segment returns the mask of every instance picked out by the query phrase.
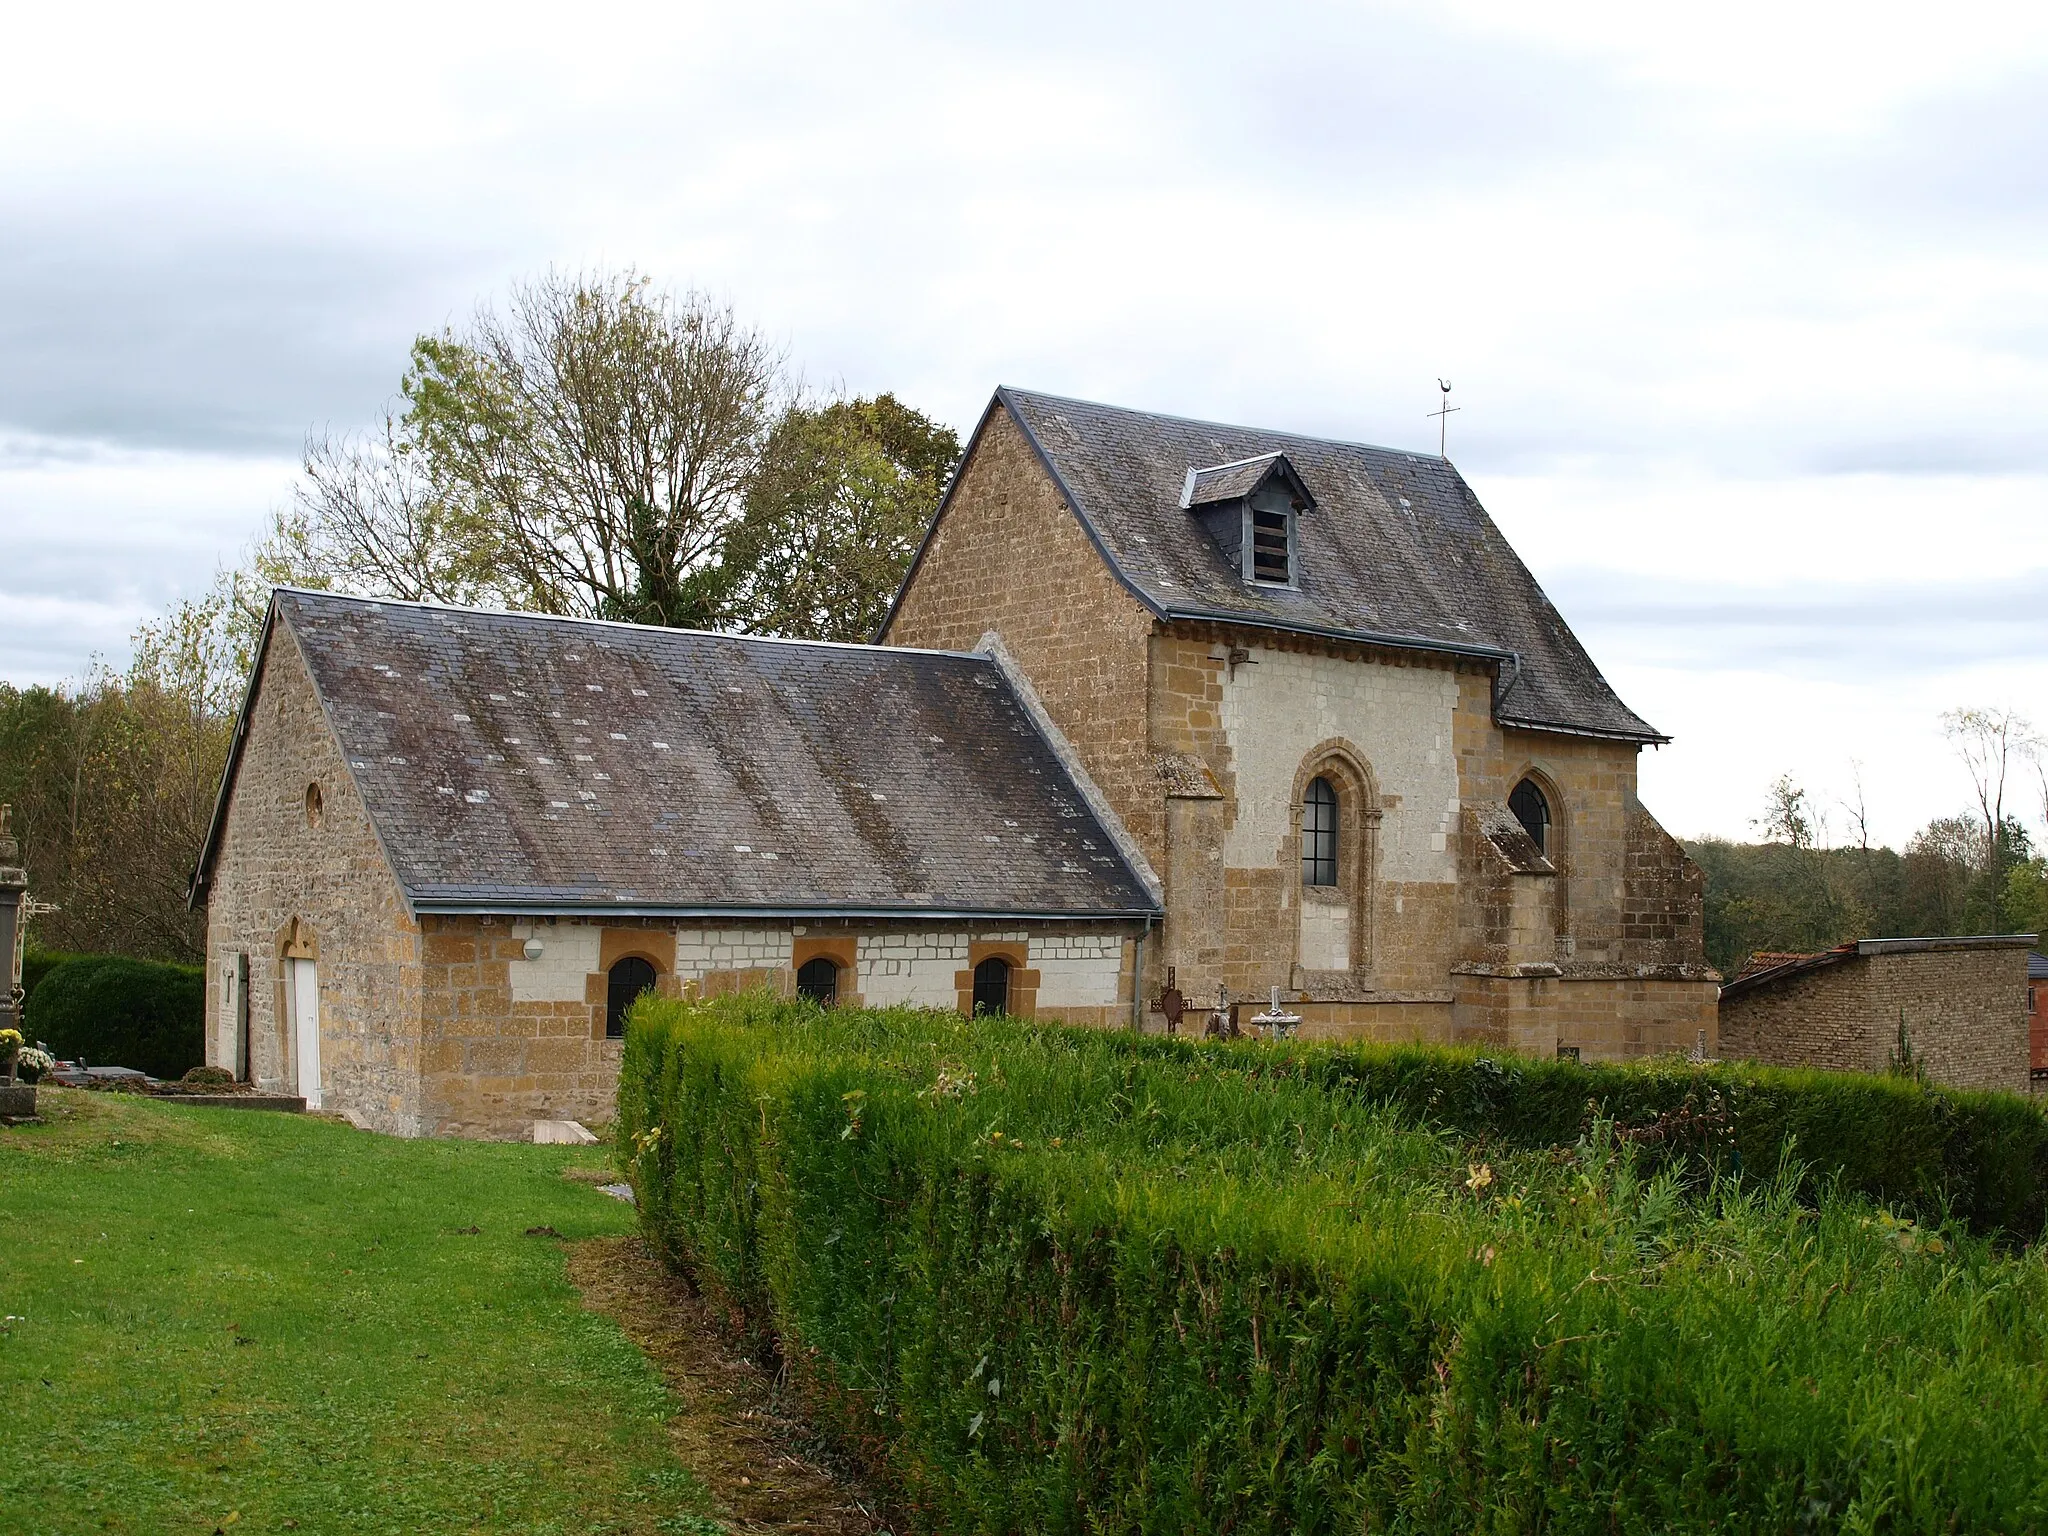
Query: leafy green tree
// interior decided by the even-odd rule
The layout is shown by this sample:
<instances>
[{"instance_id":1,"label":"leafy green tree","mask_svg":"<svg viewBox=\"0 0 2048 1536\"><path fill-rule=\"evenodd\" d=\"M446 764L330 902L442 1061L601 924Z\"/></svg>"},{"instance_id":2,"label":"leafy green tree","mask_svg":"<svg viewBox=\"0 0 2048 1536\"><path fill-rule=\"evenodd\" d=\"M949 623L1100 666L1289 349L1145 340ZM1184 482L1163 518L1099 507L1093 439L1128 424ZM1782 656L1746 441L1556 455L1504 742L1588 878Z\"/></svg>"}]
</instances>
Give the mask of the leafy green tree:
<instances>
[{"instance_id":1,"label":"leafy green tree","mask_svg":"<svg viewBox=\"0 0 2048 1536\"><path fill-rule=\"evenodd\" d=\"M2037 855L2016 863L2008 870L2001 929L2011 932L2030 932L2040 936L2048 935L2048 860Z\"/></svg>"},{"instance_id":2,"label":"leafy green tree","mask_svg":"<svg viewBox=\"0 0 2048 1536\"><path fill-rule=\"evenodd\" d=\"M1970 887L1983 862L1982 833L1967 815L1935 818L1906 843L1903 860L1905 880L1904 913L1911 932L1926 935L1956 934L1965 930Z\"/></svg>"},{"instance_id":3,"label":"leafy green tree","mask_svg":"<svg viewBox=\"0 0 2048 1536\"><path fill-rule=\"evenodd\" d=\"M293 499L255 551L251 569L266 582L666 625L709 626L718 622L722 541L736 523L787 390L782 357L758 334L701 294L669 294L630 270L618 275L548 275L512 289L507 315L481 309L467 327L417 338L401 386L402 403L373 434L311 440Z\"/></svg>"},{"instance_id":4,"label":"leafy green tree","mask_svg":"<svg viewBox=\"0 0 2048 1536\"><path fill-rule=\"evenodd\" d=\"M11 804L35 895L59 903L56 914L39 919L33 937L45 947L195 961L203 956L204 918L186 908L187 884L212 813L248 664L247 604L233 577L224 577L207 593L140 627L133 638L134 658L125 675L97 666L76 687L17 689L0 684L0 798Z\"/></svg>"},{"instance_id":5,"label":"leafy green tree","mask_svg":"<svg viewBox=\"0 0 2048 1536\"><path fill-rule=\"evenodd\" d=\"M744 517L726 545L722 567L729 581L722 605L726 622L741 630L826 640L863 641L873 639L935 509L960 450L956 433L886 394L877 397L790 407L771 434L760 472L748 491Z\"/></svg>"}]
</instances>

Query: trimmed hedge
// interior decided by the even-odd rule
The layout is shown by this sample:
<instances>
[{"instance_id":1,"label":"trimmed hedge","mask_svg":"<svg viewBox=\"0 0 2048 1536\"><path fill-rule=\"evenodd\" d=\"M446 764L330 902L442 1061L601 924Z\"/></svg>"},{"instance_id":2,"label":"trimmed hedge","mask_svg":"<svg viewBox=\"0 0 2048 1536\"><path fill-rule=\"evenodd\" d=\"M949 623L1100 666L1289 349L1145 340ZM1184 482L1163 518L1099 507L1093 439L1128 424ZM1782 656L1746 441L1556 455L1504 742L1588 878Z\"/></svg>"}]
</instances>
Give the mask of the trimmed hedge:
<instances>
[{"instance_id":1,"label":"trimmed hedge","mask_svg":"<svg viewBox=\"0 0 2048 1536\"><path fill-rule=\"evenodd\" d=\"M1416 1046L1223 1044L1198 1045L1222 1066L1257 1077L1293 1076L1358 1103L1388 1103L1467 1138L1524 1149L1570 1145L1596 1115L1608 1117L1658 1164L1679 1156L1726 1173L1774 1169L1788 1147L1804 1168L1803 1194L1812 1199L1826 1183L1909 1210L1923 1220L1961 1219L1978 1232L2033 1240L2048 1227L2048 1118L2033 1100L2010 1094L1943 1089L1898 1077L1792 1070L1662 1058L1630 1066L1513 1057L1496 1061L1470 1049ZM1176 1041L1124 1035L1121 1047L1147 1056L1174 1055Z\"/></svg>"},{"instance_id":2,"label":"trimmed hedge","mask_svg":"<svg viewBox=\"0 0 2048 1536\"><path fill-rule=\"evenodd\" d=\"M51 969L26 1000L24 1033L31 1039L46 1040L57 1056L96 1065L131 1067L161 1079L175 1079L204 1061L203 1021L205 981L203 969L103 955L71 959Z\"/></svg>"},{"instance_id":3,"label":"trimmed hedge","mask_svg":"<svg viewBox=\"0 0 2048 1536\"><path fill-rule=\"evenodd\" d=\"M1833 1191L1802 1204L1796 1170L1654 1174L1604 1119L1555 1148L1473 1142L1306 1071L1316 1053L1278 1053L1283 1071L1251 1071L1248 1053L906 1011L835 1011L747 996L702 1005L643 998L628 1025L617 1138L649 1238L755 1328L813 1394L813 1411L939 1530L1045 1532L2003 1530L2048 1525L2048 1266L1950 1228L1935 1231Z\"/></svg>"},{"instance_id":4,"label":"trimmed hedge","mask_svg":"<svg viewBox=\"0 0 2048 1536\"><path fill-rule=\"evenodd\" d=\"M42 979L58 966L76 959L89 958L86 954L43 949L31 945L24 950L22 984L25 997L33 993Z\"/></svg>"}]
</instances>

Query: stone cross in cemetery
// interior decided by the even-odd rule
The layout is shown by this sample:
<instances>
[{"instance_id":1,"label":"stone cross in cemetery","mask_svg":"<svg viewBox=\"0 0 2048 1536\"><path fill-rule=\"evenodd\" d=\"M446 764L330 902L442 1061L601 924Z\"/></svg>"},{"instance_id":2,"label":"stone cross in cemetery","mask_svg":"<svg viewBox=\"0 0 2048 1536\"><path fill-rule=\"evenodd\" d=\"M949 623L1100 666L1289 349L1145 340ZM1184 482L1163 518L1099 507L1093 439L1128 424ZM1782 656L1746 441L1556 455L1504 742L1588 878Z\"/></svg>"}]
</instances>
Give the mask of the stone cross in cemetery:
<instances>
[{"instance_id":1,"label":"stone cross in cemetery","mask_svg":"<svg viewBox=\"0 0 2048 1536\"><path fill-rule=\"evenodd\" d=\"M0 991L0 1028L19 1028L20 1018L23 937L27 916L27 873L20 865L19 845L11 830L11 805L0 805L0 954L8 968L5 989Z\"/></svg>"},{"instance_id":2,"label":"stone cross in cemetery","mask_svg":"<svg viewBox=\"0 0 2048 1536\"><path fill-rule=\"evenodd\" d=\"M31 918L57 911L54 905L35 901L28 893L28 875L21 863L19 844L11 829L11 805L0 804L0 964L6 965L5 986L0 988L0 1028L20 1029L23 1003L22 977L26 927Z\"/></svg>"}]
</instances>

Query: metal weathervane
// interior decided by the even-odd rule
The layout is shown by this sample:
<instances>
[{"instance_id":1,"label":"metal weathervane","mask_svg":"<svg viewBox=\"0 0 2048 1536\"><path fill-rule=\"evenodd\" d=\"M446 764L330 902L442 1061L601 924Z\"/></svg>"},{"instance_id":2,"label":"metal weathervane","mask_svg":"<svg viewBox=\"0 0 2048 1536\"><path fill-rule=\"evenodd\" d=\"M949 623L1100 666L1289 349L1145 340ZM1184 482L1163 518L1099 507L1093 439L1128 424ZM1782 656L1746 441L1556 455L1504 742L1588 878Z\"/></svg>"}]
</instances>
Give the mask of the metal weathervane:
<instances>
[{"instance_id":1,"label":"metal weathervane","mask_svg":"<svg viewBox=\"0 0 2048 1536\"><path fill-rule=\"evenodd\" d=\"M1447 458L1446 446L1447 442L1447 416L1463 409L1449 405L1449 396L1453 386L1450 381L1439 378L1438 383L1442 396L1442 402L1438 411L1427 414L1429 418L1439 419L1440 437L1439 458Z\"/></svg>"}]
</instances>

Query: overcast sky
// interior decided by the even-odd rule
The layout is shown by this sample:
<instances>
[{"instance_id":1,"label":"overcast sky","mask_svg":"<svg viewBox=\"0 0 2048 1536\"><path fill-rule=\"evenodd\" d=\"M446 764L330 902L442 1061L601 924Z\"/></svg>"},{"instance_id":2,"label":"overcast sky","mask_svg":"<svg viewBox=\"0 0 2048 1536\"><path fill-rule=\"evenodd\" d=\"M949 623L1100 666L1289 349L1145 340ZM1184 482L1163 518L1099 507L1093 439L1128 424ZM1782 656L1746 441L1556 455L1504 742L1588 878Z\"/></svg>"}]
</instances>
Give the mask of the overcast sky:
<instances>
[{"instance_id":1,"label":"overcast sky","mask_svg":"<svg viewBox=\"0 0 2048 1536\"><path fill-rule=\"evenodd\" d=\"M2014 705L2048 724L2048 11L1884 6L1640 6L1194 4L489 6L464 10L408 4L16 7L0 127L0 673L16 684L78 676L94 652L120 663L134 622L232 563L288 489L307 430L367 424L394 391L409 342L549 265L636 264L665 282L706 288L785 344L813 383L897 394L964 430L998 383L1411 448L1433 448L1437 376L1455 384L1450 453L1628 703L1677 740L1643 759L1643 797L1675 833L1746 835L1771 777L1789 769L1832 805L1861 771L1876 831L1894 842L1969 798L1936 719L1954 704Z\"/></svg>"}]
</instances>

